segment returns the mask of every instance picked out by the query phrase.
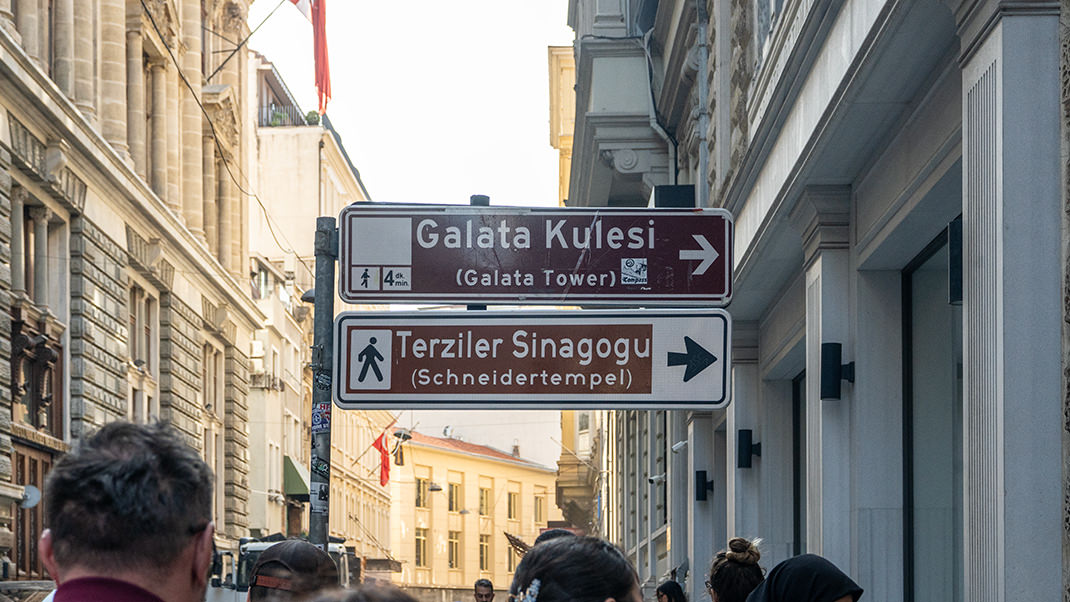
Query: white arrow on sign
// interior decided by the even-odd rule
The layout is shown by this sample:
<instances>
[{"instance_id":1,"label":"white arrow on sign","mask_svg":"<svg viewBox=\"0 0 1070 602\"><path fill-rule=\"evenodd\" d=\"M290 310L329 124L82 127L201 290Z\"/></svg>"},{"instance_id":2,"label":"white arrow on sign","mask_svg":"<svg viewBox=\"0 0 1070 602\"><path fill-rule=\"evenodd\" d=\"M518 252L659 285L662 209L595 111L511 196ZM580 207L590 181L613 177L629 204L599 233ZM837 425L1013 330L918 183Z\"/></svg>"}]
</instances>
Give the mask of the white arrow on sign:
<instances>
[{"instance_id":1,"label":"white arrow on sign","mask_svg":"<svg viewBox=\"0 0 1070 602\"><path fill-rule=\"evenodd\" d=\"M692 274L696 276L702 276L719 256L717 251L704 235L698 234L691 235L702 248L701 249L683 250L679 251L679 259L684 260L701 260L701 263L693 270Z\"/></svg>"}]
</instances>

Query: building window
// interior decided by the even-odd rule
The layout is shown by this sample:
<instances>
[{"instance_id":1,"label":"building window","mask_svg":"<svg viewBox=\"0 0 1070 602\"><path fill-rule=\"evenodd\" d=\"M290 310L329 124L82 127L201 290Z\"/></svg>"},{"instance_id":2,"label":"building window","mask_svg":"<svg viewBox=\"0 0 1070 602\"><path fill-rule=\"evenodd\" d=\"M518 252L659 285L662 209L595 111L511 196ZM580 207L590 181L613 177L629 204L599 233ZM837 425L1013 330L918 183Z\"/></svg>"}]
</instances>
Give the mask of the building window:
<instances>
[{"instance_id":1,"label":"building window","mask_svg":"<svg viewBox=\"0 0 1070 602\"><path fill-rule=\"evenodd\" d=\"M518 520L520 515L519 502L519 493L515 492L509 492L507 496L507 518L511 520Z\"/></svg>"},{"instance_id":2,"label":"building window","mask_svg":"<svg viewBox=\"0 0 1070 602\"><path fill-rule=\"evenodd\" d=\"M490 516L492 506L491 501L491 489L487 488L479 488L479 516Z\"/></svg>"},{"instance_id":3,"label":"building window","mask_svg":"<svg viewBox=\"0 0 1070 602\"><path fill-rule=\"evenodd\" d=\"M758 64L760 65L768 51L768 47L774 30L783 11L784 0L755 0L755 34Z\"/></svg>"},{"instance_id":4,"label":"building window","mask_svg":"<svg viewBox=\"0 0 1070 602\"><path fill-rule=\"evenodd\" d=\"M577 427L580 432L589 431L590 416L589 412L579 412L577 421L579 426Z\"/></svg>"},{"instance_id":5,"label":"building window","mask_svg":"<svg viewBox=\"0 0 1070 602\"><path fill-rule=\"evenodd\" d=\"M420 478L416 478L415 506L419 508L429 508L429 479Z\"/></svg>"},{"instance_id":6,"label":"building window","mask_svg":"<svg viewBox=\"0 0 1070 602\"><path fill-rule=\"evenodd\" d=\"M517 565L517 561L516 552L511 545L509 546L507 556L507 570L511 573L515 571Z\"/></svg>"},{"instance_id":7,"label":"building window","mask_svg":"<svg viewBox=\"0 0 1070 602\"><path fill-rule=\"evenodd\" d=\"M456 483L448 483L448 510L451 512L460 512L463 508L461 485Z\"/></svg>"},{"instance_id":8,"label":"building window","mask_svg":"<svg viewBox=\"0 0 1070 602\"><path fill-rule=\"evenodd\" d=\"M534 522L540 524L546 522L545 515L545 496L541 495L536 495L534 499Z\"/></svg>"},{"instance_id":9,"label":"building window","mask_svg":"<svg viewBox=\"0 0 1070 602\"><path fill-rule=\"evenodd\" d=\"M427 541L428 529L424 528L415 528L415 566L420 567L425 567L429 566L428 561L428 552Z\"/></svg>"},{"instance_id":10,"label":"building window","mask_svg":"<svg viewBox=\"0 0 1070 602\"><path fill-rule=\"evenodd\" d=\"M479 534L479 565L480 571L487 572L491 571L491 564L490 545L491 535L487 534Z\"/></svg>"},{"instance_id":11,"label":"building window","mask_svg":"<svg viewBox=\"0 0 1070 602\"><path fill-rule=\"evenodd\" d=\"M36 332L21 319L21 313L17 312L12 324L12 354L11 358L13 403L11 417L13 422L43 431L58 439L62 438L63 424L62 347L54 344L50 337Z\"/></svg>"},{"instance_id":12,"label":"building window","mask_svg":"<svg viewBox=\"0 0 1070 602\"><path fill-rule=\"evenodd\" d=\"M448 531L448 567L452 569L457 569L461 568L460 531Z\"/></svg>"},{"instance_id":13,"label":"building window","mask_svg":"<svg viewBox=\"0 0 1070 602\"><path fill-rule=\"evenodd\" d=\"M138 286L134 285L129 288L128 301L129 330L128 337L128 346L130 358L137 368L152 375L154 366L152 356L157 347L156 311L157 305L154 296Z\"/></svg>"}]
</instances>

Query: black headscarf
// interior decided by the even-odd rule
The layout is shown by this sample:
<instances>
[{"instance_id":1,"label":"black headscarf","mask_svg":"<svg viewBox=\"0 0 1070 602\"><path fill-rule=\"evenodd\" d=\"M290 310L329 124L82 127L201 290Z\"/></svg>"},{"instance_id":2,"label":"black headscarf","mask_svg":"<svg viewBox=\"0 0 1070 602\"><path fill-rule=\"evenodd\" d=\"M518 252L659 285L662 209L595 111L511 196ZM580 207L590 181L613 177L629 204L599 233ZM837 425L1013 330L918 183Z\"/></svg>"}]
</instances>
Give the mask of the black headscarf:
<instances>
[{"instance_id":1,"label":"black headscarf","mask_svg":"<svg viewBox=\"0 0 1070 602\"><path fill-rule=\"evenodd\" d=\"M781 562L770 571L765 580L747 597L747 602L834 602L848 595L856 602L862 595L863 589L828 560L814 554L804 554Z\"/></svg>"}]
</instances>

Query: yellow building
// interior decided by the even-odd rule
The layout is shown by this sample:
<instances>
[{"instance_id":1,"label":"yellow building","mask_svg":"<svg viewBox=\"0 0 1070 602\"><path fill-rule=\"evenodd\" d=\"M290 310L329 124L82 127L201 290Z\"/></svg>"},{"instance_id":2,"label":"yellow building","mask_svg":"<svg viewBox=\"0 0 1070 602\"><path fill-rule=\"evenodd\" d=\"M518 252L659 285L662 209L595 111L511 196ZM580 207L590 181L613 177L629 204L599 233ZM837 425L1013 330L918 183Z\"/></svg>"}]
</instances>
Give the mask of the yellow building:
<instances>
[{"instance_id":1,"label":"yellow building","mask_svg":"<svg viewBox=\"0 0 1070 602\"><path fill-rule=\"evenodd\" d=\"M473 583L480 578L490 579L499 593L507 590L519 558L509 545L506 532L530 544L550 521L561 520L561 514L554 502L555 470L493 448L459 440L402 431L413 438L405 441L396 455L391 480L391 550L402 565L402 573L393 580L420 599L435 600L470 599Z\"/></svg>"},{"instance_id":2,"label":"yellow building","mask_svg":"<svg viewBox=\"0 0 1070 602\"><path fill-rule=\"evenodd\" d=\"M549 46L548 50L550 101L550 145L559 152L559 205L564 206L564 201L568 198L573 142L573 133L575 125L575 62L572 46Z\"/></svg>"}]
</instances>

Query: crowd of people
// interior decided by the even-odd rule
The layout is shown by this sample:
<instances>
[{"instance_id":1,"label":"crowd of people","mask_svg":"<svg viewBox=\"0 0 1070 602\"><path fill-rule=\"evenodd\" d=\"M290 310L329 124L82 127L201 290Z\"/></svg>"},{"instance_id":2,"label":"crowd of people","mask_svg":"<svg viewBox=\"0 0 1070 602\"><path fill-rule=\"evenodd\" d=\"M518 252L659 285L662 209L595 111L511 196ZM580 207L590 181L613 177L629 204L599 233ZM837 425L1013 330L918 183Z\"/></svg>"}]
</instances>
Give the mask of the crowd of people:
<instances>
[{"instance_id":1,"label":"crowd of people","mask_svg":"<svg viewBox=\"0 0 1070 602\"><path fill-rule=\"evenodd\" d=\"M142 425L118 422L103 427L55 464L44 485L48 528L42 533L38 548L42 563L56 581L55 602L199 602L204 600L214 553L214 526L211 520L212 473L202 459L172 428L164 424ZM643 602L640 583L635 567L618 547L596 537L575 535L567 530L553 529L542 533L516 567L507 602ZM704 582L711 602L857 602L864 591L830 561L809 553L780 562L766 574L760 564L759 542L736 537L713 558ZM323 549L297 539L274 544L262 553L252 569L248 602L416 602L415 598L391 585L361 585L341 591L337 566ZM687 602L682 586L668 580L656 589L657 602ZM492 602L495 596L492 582L482 578L473 585L474 602Z\"/></svg>"}]
</instances>

